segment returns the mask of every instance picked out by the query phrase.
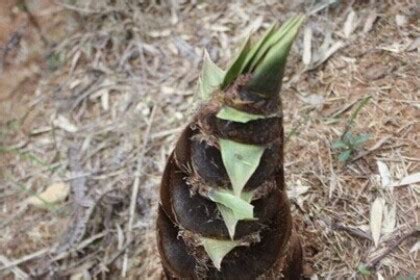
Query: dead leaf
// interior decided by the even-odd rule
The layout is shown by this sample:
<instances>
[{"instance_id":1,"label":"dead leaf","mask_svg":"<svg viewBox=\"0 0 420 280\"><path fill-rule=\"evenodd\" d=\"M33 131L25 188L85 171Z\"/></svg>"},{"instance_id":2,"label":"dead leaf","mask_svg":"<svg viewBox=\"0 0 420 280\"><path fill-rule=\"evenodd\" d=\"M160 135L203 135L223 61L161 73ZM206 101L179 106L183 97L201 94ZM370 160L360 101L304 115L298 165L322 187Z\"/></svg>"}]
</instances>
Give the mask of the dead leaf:
<instances>
[{"instance_id":1,"label":"dead leaf","mask_svg":"<svg viewBox=\"0 0 420 280\"><path fill-rule=\"evenodd\" d=\"M302 60L305 65L309 65L311 63L312 49L311 45L312 41L312 30L310 26L306 27L304 31L303 44L303 49Z\"/></svg>"},{"instance_id":2,"label":"dead leaf","mask_svg":"<svg viewBox=\"0 0 420 280\"><path fill-rule=\"evenodd\" d=\"M374 10L370 12L365 22L364 29L363 27L363 32L366 33L372 30L373 25L377 19L378 17L376 10Z\"/></svg>"},{"instance_id":3,"label":"dead leaf","mask_svg":"<svg viewBox=\"0 0 420 280\"><path fill-rule=\"evenodd\" d=\"M398 26L402 26L406 25L407 21L407 20L406 16L399 14L395 16L396 23Z\"/></svg>"},{"instance_id":4,"label":"dead leaf","mask_svg":"<svg viewBox=\"0 0 420 280\"><path fill-rule=\"evenodd\" d=\"M343 27L343 32L345 37L348 38L349 38L351 34L352 34L356 27L356 14L354 10L351 10L348 15Z\"/></svg>"},{"instance_id":5,"label":"dead leaf","mask_svg":"<svg viewBox=\"0 0 420 280\"><path fill-rule=\"evenodd\" d=\"M417 241L412 247L409 252L412 253L414 253L420 250L420 241Z\"/></svg>"},{"instance_id":6,"label":"dead leaf","mask_svg":"<svg viewBox=\"0 0 420 280\"><path fill-rule=\"evenodd\" d=\"M420 45L420 37L418 37L415 39L407 46L406 51L413 51L417 49L419 49Z\"/></svg>"},{"instance_id":7,"label":"dead leaf","mask_svg":"<svg viewBox=\"0 0 420 280\"><path fill-rule=\"evenodd\" d=\"M377 80L383 78L390 72L390 68L389 65L378 64L374 64L366 69L364 75L366 79L373 81L373 80Z\"/></svg>"},{"instance_id":8,"label":"dead leaf","mask_svg":"<svg viewBox=\"0 0 420 280\"><path fill-rule=\"evenodd\" d=\"M109 109L109 90L105 91L101 96L101 104L104 111L108 111Z\"/></svg>"},{"instance_id":9,"label":"dead leaf","mask_svg":"<svg viewBox=\"0 0 420 280\"><path fill-rule=\"evenodd\" d=\"M381 178L381 185L383 188L388 186L391 182L391 175L389 170L387 166L384 162L378 160L377 163L379 174Z\"/></svg>"},{"instance_id":10,"label":"dead leaf","mask_svg":"<svg viewBox=\"0 0 420 280\"><path fill-rule=\"evenodd\" d=\"M63 115L59 115L56 119L53 120L53 125L62 129L68 132L73 133L77 132L78 131L78 127L69 120L64 116Z\"/></svg>"},{"instance_id":11,"label":"dead leaf","mask_svg":"<svg viewBox=\"0 0 420 280\"><path fill-rule=\"evenodd\" d=\"M171 30L169 29L165 29L161 30L153 30L148 33L149 36L153 38L158 38L167 37L171 35Z\"/></svg>"},{"instance_id":12,"label":"dead leaf","mask_svg":"<svg viewBox=\"0 0 420 280\"><path fill-rule=\"evenodd\" d=\"M45 207L49 205L47 204L55 204L64 201L69 194L70 190L70 186L68 184L61 182L57 182L59 183L54 183L48 187L41 193L37 195L32 196L27 199L27 203L34 206L39 207Z\"/></svg>"},{"instance_id":13,"label":"dead leaf","mask_svg":"<svg viewBox=\"0 0 420 280\"><path fill-rule=\"evenodd\" d=\"M376 200L372 203L370 215L370 224L371 234L375 244L375 247L377 247L379 243L379 238L380 240L382 226L384 207L384 202L383 198L378 198L374 199Z\"/></svg>"},{"instance_id":14,"label":"dead leaf","mask_svg":"<svg viewBox=\"0 0 420 280\"><path fill-rule=\"evenodd\" d=\"M310 94L312 95L304 96L300 97L301 100L306 103L315 106L319 106L323 104L325 99L324 98L323 96L315 94Z\"/></svg>"},{"instance_id":15,"label":"dead leaf","mask_svg":"<svg viewBox=\"0 0 420 280\"><path fill-rule=\"evenodd\" d=\"M340 49L346 45L343 41L338 41L331 45L332 46L327 49L325 46L321 46L321 47L318 54L317 53L316 59L313 59L312 64L308 66L308 70L312 70L323 64L325 62L336 52Z\"/></svg>"},{"instance_id":16,"label":"dead leaf","mask_svg":"<svg viewBox=\"0 0 420 280\"><path fill-rule=\"evenodd\" d=\"M420 182L420 172L412 174L411 174L407 176L396 182L391 183L390 186L395 187L407 185L418 183Z\"/></svg>"},{"instance_id":17,"label":"dead leaf","mask_svg":"<svg viewBox=\"0 0 420 280\"><path fill-rule=\"evenodd\" d=\"M296 185L291 188L291 189L287 191L287 194L290 199L295 199L304 194L308 191L310 187L308 186L302 185L302 184L301 180L297 180L296 183Z\"/></svg>"},{"instance_id":18,"label":"dead leaf","mask_svg":"<svg viewBox=\"0 0 420 280\"><path fill-rule=\"evenodd\" d=\"M382 232L385 234L389 234L393 232L395 228L396 222L396 215L397 209L396 204L391 205L391 206L384 208L384 214L382 226Z\"/></svg>"},{"instance_id":19,"label":"dead leaf","mask_svg":"<svg viewBox=\"0 0 420 280\"><path fill-rule=\"evenodd\" d=\"M291 189L287 190L287 194L290 200L295 200L298 205L302 206L304 201L304 194L306 194L310 188L309 186L302 185L302 184L301 180L297 180L296 183L296 185L291 187Z\"/></svg>"}]
</instances>

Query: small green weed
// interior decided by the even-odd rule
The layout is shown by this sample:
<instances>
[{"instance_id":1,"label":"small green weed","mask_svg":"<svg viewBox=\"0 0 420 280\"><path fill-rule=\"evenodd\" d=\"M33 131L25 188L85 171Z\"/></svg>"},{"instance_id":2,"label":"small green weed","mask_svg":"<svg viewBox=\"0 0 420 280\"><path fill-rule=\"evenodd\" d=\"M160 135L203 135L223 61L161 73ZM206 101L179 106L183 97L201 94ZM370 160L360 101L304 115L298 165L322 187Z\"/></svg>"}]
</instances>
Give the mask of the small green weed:
<instances>
[{"instance_id":1,"label":"small green weed","mask_svg":"<svg viewBox=\"0 0 420 280\"><path fill-rule=\"evenodd\" d=\"M368 276L372 273L371 272L368 267L364 264L359 264L357 268L357 272L362 275L364 276Z\"/></svg>"},{"instance_id":2,"label":"small green weed","mask_svg":"<svg viewBox=\"0 0 420 280\"><path fill-rule=\"evenodd\" d=\"M354 153L360 146L368 140L370 136L367 134L359 134L353 135L351 131L347 131L343 136L342 139L337 140L333 142L332 147L333 148L341 151L340 152L338 158L339 161L347 161Z\"/></svg>"},{"instance_id":3,"label":"small green weed","mask_svg":"<svg viewBox=\"0 0 420 280\"><path fill-rule=\"evenodd\" d=\"M355 110L351 115L349 119L342 135L340 139L333 141L332 146L333 149L339 150L338 160L344 162L348 161L355 152L370 138L369 134L364 133L358 134L352 134L351 129L357 116L361 110L368 102L371 98L371 95L362 99L359 104Z\"/></svg>"}]
</instances>

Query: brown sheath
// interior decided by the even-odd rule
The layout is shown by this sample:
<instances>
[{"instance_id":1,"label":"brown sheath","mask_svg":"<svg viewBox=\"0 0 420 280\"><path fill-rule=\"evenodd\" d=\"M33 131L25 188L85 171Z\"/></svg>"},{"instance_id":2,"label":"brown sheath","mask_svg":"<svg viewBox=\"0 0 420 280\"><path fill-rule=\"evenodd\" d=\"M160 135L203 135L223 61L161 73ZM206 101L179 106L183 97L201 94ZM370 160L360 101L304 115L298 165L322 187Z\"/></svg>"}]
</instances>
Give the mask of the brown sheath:
<instances>
[{"instance_id":1,"label":"brown sheath","mask_svg":"<svg viewBox=\"0 0 420 280\"><path fill-rule=\"evenodd\" d=\"M173 152L168 160L163 176L160 191L161 202L159 208L157 224L158 247L167 279L287 279L296 280L301 278L302 270L302 249L298 238L294 231L289 203L285 190L283 170L283 131L281 114L245 123L237 123L218 119L216 115L220 108L220 104L215 98L200 109L193 121L185 129L179 139ZM219 137L247 144L264 145L266 148L258 167L246 184L245 191L255 190L258 194L251 203L254 207L256 220L240 220L237 225L234 240L259 236L248 246L237 246L223 258L220 271L215 268L202 247L193 240L200 236L228 240L229 236L228 231L215 203L202 194L207 190L221 188L231 188L228 176L223 164L217 141ZM260 101L247 100L245 110L263 112L265 108L270 108L268 114L281 111L281 104L277 97L272 100ZM236 98L246 98L246 94L236 94ZM234 100L230 100L228 104L235 104Z\"/></svg>"}]
</instances>

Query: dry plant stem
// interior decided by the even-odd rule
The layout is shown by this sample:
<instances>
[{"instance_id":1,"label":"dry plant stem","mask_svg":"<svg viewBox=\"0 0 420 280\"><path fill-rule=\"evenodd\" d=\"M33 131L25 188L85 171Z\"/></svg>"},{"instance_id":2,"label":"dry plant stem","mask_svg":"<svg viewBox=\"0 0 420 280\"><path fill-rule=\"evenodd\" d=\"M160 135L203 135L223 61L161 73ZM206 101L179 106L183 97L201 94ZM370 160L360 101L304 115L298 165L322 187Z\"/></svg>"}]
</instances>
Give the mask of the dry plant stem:
<instances>
[{"instance_id":1,"label":"dry plant stem","mask_svg":"<svg viewBox=\"0 0 420 280\"><path fill-rule=\"evenodd\" d=\"M51 248L45 249L46 251L42 253L44 254L52 253L52 256L48 256L44 262L41 267L37 267L37 270L33 277L45 277L46 274L51 271L54 263L67 257L73 253L85 248L90 245L94 242L104 237L109 231L103 231L88 238L78 244L73 248L58 254L56 253L55 249ZM24 261L29 261L28 259ZM40 250L40 252L42 251L44 250ZM60 271L55 271L58 272Z\"/></svg>"},{"instance_id":2,"label":"dry plant stem","mask_svg":"<svg viewBox=\"0 0 420 280\"><path fill-rule=\"evenodd\" d=\"M391 136L386 136L380 140L374 145L366 151L361 153L350 160L350 162L354 162L366 156L379 149L391 139ZM387 149L399 147L403 145L394 145L396 146L388 147L387 148ZM386 148L381 148L384 149Z\"/></svg>"},{"instance_id":3,"label":"dry plant stem","mask_svg":"<svg viewBox=\"0 0 420 280\"><path fill-rule=\"evenodd\" d=\"M0 63L0 74L2 73L4 68L4 64L8 55L13 49L17 48L21 40L22 34L21 36L21 31L17 31L13 33L8 40L8 41L2 49L2 53Z\"/></svg>"},{"instance_id":4,"label":"dry plant stem","mask_svg":"<svg viewBox=\"0 0 420 280\"><path fill-rule=\"evenodd\" d=\"M26 262L42 256L50 252L51 249L49 248L45 248L30 254L26 255L17 260L11 261L10 261L2 267L0 267L0 271L12 268Z\"/></svg>"},{"instance_id":5,"label":"dry plant stem","mask_svg":"<svg viewBox=\"0 0 420 280\"><path fill-rule=\"evenodd\" d=\"M374 269L381 261L383 259L391 253L406 240L409 238L414 237L418 239L420 238L420 226L417 227L417 228L405 234L399 239L393 243L393 244L380 255L369 262L367 265L369 268Z\"/></svg>"},{"instance_id":6,"label":"dry plant stem","mask_svg":"<svg viewBox=\"0 0 420 280\"><path fill-rule=\"evenodd\" d=\"M361 230L345 226L346 225L338 224L334 224L330 226L333 230L340 231L344 231L348 233L353 236L365 239L372 241L372 240L371 236L370 236L363 231Z\"/></svg>"},{"instance_id":7,"label":"dry plant stem","mask_svg":"<svg viewBox=\"0 0 420 280\"><path fill-rule=\"evenodd\" d=\"M96 204L94 200L88 196L88 190L86 184L86 176L78 176L84 173L80 163L81 158L79 150L74 145L69 148L68 154L69 160L69 169L76 178L70 181L70 182L73 199L73 218L72 216L73 223L69 226L60 243L55 249L55 253L59 254L68 251L82 240L86 232L88 222L95 208Z\"/></svg>"},{"instance_id":8,"label":"dry plant stem","mask_svg":"<svg viewBox=\"0 0 420 280\"><path fill-rule=\"evenodd\" d=\"M14 275L16 279L25 279L29 278L29 275L23 271L18 267L14 266L15 267L11 267L10 269ZM10 262L8 258L2 255L0 255L0 263L2 263L6 266L10 264Z\"/></svg>"},{"instance_id":9,"label":"dry plant stem","mask_svg":"<svg viewBox=\"0 0 420 280\"><path fill-rule=\"evenodd\" d=\"M152 110L146 130L143 136L143 142L141 147L139 157L138 155L137 165L135 177L132 189L130 204L129 211L129 219L127 227L127 243L130 244L133 239L133 225L135 216L136 208L137 203L136 203L139 190L140 180L143 162L146 151L147 146L150 138L150 133L157 107L158 106L154 106ZM128 254L129 248L127 247L125 251L123 264L123 268L121 273L123 278L126 276L128 264Z\"/></svg>"},{"instance_id":10,"label":"dry plant stem","mask_svg":"<svg viewBox=\"0 0 420 280\"><path fill-rule=\"evenodd\" d=\"M23 9L28 16L30 21L33 25L38 33L45 47L47 47L49 44L48 40L44 35L41 27L37 20L28 7L25 0L19 0L20 4Z\"/></svg>"}]
</instances>

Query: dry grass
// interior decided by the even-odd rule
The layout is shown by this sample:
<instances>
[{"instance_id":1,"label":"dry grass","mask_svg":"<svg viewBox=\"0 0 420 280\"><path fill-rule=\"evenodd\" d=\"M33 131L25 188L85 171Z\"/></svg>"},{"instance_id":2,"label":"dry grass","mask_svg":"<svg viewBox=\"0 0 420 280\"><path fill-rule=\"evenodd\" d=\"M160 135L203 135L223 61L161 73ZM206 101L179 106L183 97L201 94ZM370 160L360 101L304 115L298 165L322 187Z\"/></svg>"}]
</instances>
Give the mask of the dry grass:
<instances>
[{"instance_id":1,"label":"dry grass","mask_svg":"<svg viewBox=\"0 0 420 280\"><path fill-rule=\"evenodd\" d=\"M420 171L420 160L419 23L414 2L351 1L341 4L321 4L329 1L295 1L291 4L282 4L277 1L217 1L213 4L199 1L114 1L67 1L54 8L70 11L71 27L65 26L67 35L48 53L49 70L37 70L30 89L18 88L21 99L0 98L4 106L19 103L22 113L1 120L0 225L0 277L8 279L37 275L44 279L55 275L61 278L84 279L89 275L104 279L117 279L122 275L132 279L159 279L161 270L155 247L154 223L160 177L166 160L180 131L190 118L194 109L196 82L204 47L219 65L224 65L233 55L233 46L238 46L251 29L261 31L276 19L281 21L297 12L313 13L306 24L312 31L312 52L305 51L306 67L302 62L302 54L309 43L300 36L292 52L282 92L286 130L290 134L285 148L287 185L292 197L294 212L306 249L306 274L314 279L414 279L419 276L420 258L418 250L410 250L419 240L419 183L393 187L384 186L377 165L379 160L388 167L392 182ZM41 192L56 181L70 185L71 191L69 200L40 209L27 204L27 198ZM369 141L358 147L346 164L337 160L338 152L330 147L347 130L370 135ZM384 198L384 218L379 245L375 247L369 227L371 207L376 198ZM372 97L348 126L350 118L361 100L368 96ZM362 266L373 266L368 274Z\"/></svg>"}]
</instances>

